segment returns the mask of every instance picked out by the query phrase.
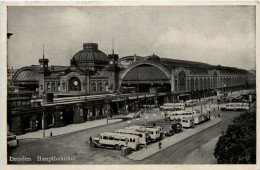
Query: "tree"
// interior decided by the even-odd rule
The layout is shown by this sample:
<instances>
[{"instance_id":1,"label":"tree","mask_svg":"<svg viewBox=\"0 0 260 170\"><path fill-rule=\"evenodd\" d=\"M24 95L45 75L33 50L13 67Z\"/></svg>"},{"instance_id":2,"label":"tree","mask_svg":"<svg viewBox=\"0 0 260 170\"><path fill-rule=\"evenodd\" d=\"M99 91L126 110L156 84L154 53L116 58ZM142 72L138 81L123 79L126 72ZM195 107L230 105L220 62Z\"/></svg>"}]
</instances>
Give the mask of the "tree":
<instances>
[{"instance_id":1,"label":"tree","mask_svg":"<svg viewBox=\"0 0 260 170\"><path fill-rule=\"evenodd\" d=\"M233 122L228 128L226 132L219 139L216 146L214 154L215 157L218 161L218 163L223 164L255 164L256 162L256 112L255 110L253 111L248 111L241 114L233 120Z\"/></svg>"}]
</instances>

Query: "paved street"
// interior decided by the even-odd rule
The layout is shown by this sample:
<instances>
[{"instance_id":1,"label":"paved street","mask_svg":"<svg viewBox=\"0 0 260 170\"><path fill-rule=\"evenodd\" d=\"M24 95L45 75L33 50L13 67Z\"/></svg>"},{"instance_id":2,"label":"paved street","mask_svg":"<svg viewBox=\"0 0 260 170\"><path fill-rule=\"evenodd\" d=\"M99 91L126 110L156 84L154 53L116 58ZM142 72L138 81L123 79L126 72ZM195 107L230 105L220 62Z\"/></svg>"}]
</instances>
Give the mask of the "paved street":
<instances>
[{"instance_id":1,"label":"paved street","mask_svg":"<svg viewBox=\"0 0 260 170\"><path fill-rule=\"evenodd\" d=\"M189 154L195 149L222 133L220 132L225 130L232 119L240 113L237 112L224 112L220 114L223 121L219 124L208 129L184 140L142 161L133 161L120 156L120 152L111 149L95 148L89 147L88 142L89 137L94 136L100 133L108 131L112 131L134 124L144 124L144 118L140 118L140 120L131 120L130 124L125 121L80 131L57 137L45 139L26 140L20 141L18 148L13 148L8 152L8 156L12 156L16 158L25 156L31 158L31 163L36 164L49 163L51 162L40 162L36 160L38 156L47 157L54 156L58 157L60 156L67 157L65 156L74 157L75 155L75 160L60 162L61 161L52 162L50 163L63 164L126 164L147 164L177 164L182 163ZM152 124L153 118L152 114L156 114L156 120L162 118L161 112L151 109L146 112L149 115L148 124ZM164 121L165 120L155 121L166 129L170 124ZM18 162L20 163L29 163L27 162ZM16 162L9 162L12 163L18 163Z\"/></svg>"}]
</instances>

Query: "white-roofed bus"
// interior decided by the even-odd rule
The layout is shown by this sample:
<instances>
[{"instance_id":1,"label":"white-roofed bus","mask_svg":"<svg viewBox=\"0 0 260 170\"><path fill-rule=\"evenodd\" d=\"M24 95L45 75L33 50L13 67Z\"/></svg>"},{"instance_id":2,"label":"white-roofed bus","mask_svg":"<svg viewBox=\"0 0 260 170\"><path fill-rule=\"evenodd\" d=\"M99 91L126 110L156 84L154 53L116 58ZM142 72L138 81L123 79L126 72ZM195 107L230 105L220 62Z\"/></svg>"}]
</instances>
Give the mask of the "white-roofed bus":
<instances>
[{"instance_id":1,"label":"white-roofed bus","mask_svg":"<svg viewBox=\"0 0 260 170\"><path fill-rule=\"evenodd\" d=\"M183 118L181 121L182 127L189 128L194 127L194 118L192 117L186 117L188 118Z\"/></svg>"},{"instance_id":2,"label":"white-roofed bus","mask_svg":"<svg viewBox=\"0 0 260 170\"><path fill-rule=\"evenodd\" d=\"M140 129L130 129L127 128L123 129L119 129L115 131L116 133L125 134L135 135L139 137L139 140L140 144L144 144L144 145L151 142L151 140L148 130L146 133L144 130Z\"/></svg>"},{"instance_id":3,"label":"white-roofed bus","mask_svg":"<svg viewBox=\"0 0 260 170\"><path fill-rule=\"evenodd\" d=\"M132 126L124 128L127 129L139 129L148 131L151 139L151 141L156 141L160 139L161 138L160 131L158 128L145 128L145 126L132 125Z\"/></svg>"},{"instance_id":4,"label":"white-roofed bus","mask_svg":"<svg viewBox=\"0 0 260 170\"><path fill-rule=\"evenodd\" d=\"M135 135L125 134L116 133L110 132L107 132L99 134L99 137L95 137L91 142L90 140L90 145L93 147L100 147L109 148L113 148L116 150L120 150L124 147L126 146L129 147L134 150L138 150L140 145L139 137Z\"/></svg>"}]
</instances>

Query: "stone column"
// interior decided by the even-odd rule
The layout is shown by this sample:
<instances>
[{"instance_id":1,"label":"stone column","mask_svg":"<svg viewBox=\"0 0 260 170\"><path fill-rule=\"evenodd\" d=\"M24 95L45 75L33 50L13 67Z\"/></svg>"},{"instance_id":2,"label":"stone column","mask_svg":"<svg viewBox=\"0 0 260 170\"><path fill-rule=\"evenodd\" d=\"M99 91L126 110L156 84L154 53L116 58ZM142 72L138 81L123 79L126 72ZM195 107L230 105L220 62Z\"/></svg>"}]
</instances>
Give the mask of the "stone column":
<instances>
[{"instance_id":1,"label":"stone column","mask_svg":"<svg viewBox=\"0 0 260 170\"><path fill-rule=\"evenodd\" d=\"M171 74L171 82L172 88L171 86L171 91L173 92L177 89L174 89L175 85L174 76L174 71L172 69Z\"/></svg>"}]
</instances>

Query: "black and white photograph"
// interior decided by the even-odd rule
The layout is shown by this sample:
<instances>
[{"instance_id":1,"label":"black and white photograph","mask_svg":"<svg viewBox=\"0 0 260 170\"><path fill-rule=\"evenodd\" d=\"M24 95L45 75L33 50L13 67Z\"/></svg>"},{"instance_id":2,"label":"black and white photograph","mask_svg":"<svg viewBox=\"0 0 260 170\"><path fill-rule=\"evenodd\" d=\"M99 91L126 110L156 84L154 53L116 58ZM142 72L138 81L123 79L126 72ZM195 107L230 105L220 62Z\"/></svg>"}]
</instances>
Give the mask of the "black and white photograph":
<instances>
[{"instance_id":1,"label":"black and white photograph","mask_svg":"<svg viewBox=\"0 0 260 170\"><path fill-rule=\"evenodd\" d=\"M251 165L251 169L256 169L257 161L257 132L256 73L258 33L257 26L258 3L251 2L240 4L176 5L164 2L151 4L147 2L139 3L113 2L102 4L102 2L74 3L70 5L33 3L29 5L10 3L1 4L6 12L6 29L4 33L6 55L3 56L6 66L2 74L2 90L7 96L1 95L7 108L2 113L1 125L5 127L1 134L6 152L1 159L6 166L21 165L170 165L232 165L236 164Z\"/></svg>"}]
</instances>

